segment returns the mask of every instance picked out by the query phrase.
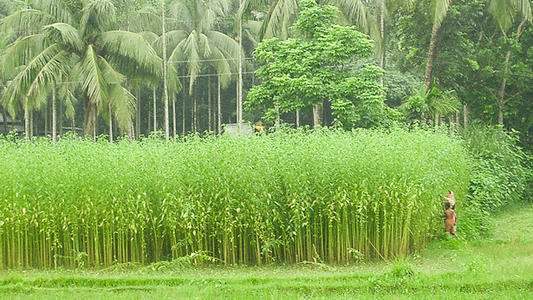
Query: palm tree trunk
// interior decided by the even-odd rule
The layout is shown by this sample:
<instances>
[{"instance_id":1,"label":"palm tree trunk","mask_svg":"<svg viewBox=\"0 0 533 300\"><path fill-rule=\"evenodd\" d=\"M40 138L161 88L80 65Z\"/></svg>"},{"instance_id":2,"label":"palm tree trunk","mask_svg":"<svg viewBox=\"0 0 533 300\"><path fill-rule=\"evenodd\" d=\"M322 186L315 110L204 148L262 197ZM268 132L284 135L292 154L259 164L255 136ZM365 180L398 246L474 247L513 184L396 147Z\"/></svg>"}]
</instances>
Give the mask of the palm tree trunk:
<instances>
[{"instance_id":1,"label":"palm tree trunk","mask_svg":"<svg viewBox=\"0 0 533 300\"><path fill-rule=\"evenodd\" d=\"M140 91L138 88L137 92L136 101L136 113L135 130L136 132L135 133L137 137L140 137L141 131L141 106L140 95Z\"/></svg>"},{"instance_id":2,"label":"palm tree trunk","mask_svg":"<svg viewBox=\"0 0 533 300\"><path fill-rule=\"evenodd\" d=\"M131 124L129 125L127 134L129 139L132 140L135 138L135 131L133 123L129 123Z\"/></svg>"},{"instance_id":3,"label":"palm tree trunk","mask_svg":"<svg viewBox=\"0 0 533 300\"><path fill-rule=\"evenodd\" d=\"M319 128L321 125L322 104L322 103L319 104L315 104L313 107L313 122L314 128Z\"/></svg>"},{"instance_id":4,"label":"palm tree trunk","mask_svg":"<svg viewBox=\"0 0 533 300\"><path fill-rule=\"evenodd\" d=\"M24 106L24 111L25 137L26 139L30 139L31 136L29 135L31 134L30 129L30 115L28 105L26 102Z\"/></svg>"},{"instance_id":5,"label":"palm tree trunk","mask_svg":"<svg viewBox=\"0 0 533 300\"><path fill-rule=\"evenodd\" d=\"M239 43L239 48L238 50L239 56L238 60L239 64L238 90L237 113L237 119L239 134L241 129L241 124L243 121L243 50L242 43L243 37L242 18L239 14L239 37L238 35ZM240 7L242 7L242 0L239 0Z\"/></svg>"},{"instance_id":6,"label":"palm tree trunk","mask_svg":"<svg viewBox=\"0 0 533 300\"><path fill-rule=\"evenodd\" d=\"M504 123L504 119L503 115L505 103L505 94L507 78L508 68L510 60L511 55L511 51L509 49L506 54L506 56L504 64L504 72L501 84L499 89L498 96L498 124L503 125Z\"/></svg>"},{"instance_id":7,"label":"palm tree trunk","mask_svg":"<svg viewBox=\"0 0 533 300\"><path fill-rule=\"evenodd\" d=\"M44 136L48 136L49 128L50 127L49 122L49 104L51 103L46 103L44 106L44 111L43 115L44 119Z\"/></svg>"},{"instance_id":8,"label":"palm tree trunk","mask_svg":"<svg viewBox=\"0 0 533 300\"><path fill-rule=\"evenodd\" d=\"M57 128L56 124L57 122L56 117L57 119L56 98L56 91L55 87L52 87L52 104L51 102L52 110L52 141L55 142L57 141Z\"/></svg>"},{"instance_id":9,"label":"palm tree trunk","mask_svg":"<svg viewBox=\"0 0 533 300\"><path fill-rule=\"evenodd\" d=\"M437 42L440 26L436 24L433 24L431 37L429 47L427 58L427 61L424 80L425 86L426 91L428 91L432 81L433 65L436 53Z\"/></svg>"},{"instance_id":10,"label":"palm tree trunk","mask_svg":"<svg viewBox=\"0 0 533 300\"><path fill-rule=\"evenodd\" d=\"M176 113L176 98L175 93L172 98L172 106L173 114L172 112L173 120L173 138L176 138L177 131L176 120L177 122Z\"/></svg>"},{"instance_id":11,"label":"palm tree trunk","mask_svg":"<svg viewBox=\"0 0 533 300\"><path fill-rule=\"evenodd\" d=\"M109 142L113 142L113 123L112 110L112 106L110 102L109 104L109 113L108 111L109 117L108 121L109 123Z\"/></svg>"},{"instance_id":12,"label":"palm tree trunk","mask_svg":"<svg viewBox=\"0 0 533 300\"><path fill-rule=\"evenodd\" d=\"M240 94L239 86L240 88L238 79L236 82L236 87L235 85L236 91L236 116L235 123L238 124L238 128L240 128L239 119L240 121L239 110L240 112L239 101L239 92Z\"/></svg>"},{"instance_id":13,"label":"palm tree trunk","mask_svg":"<svg viewBox=\"0 0 533 300\"><path fill-rule=\"evenodd\" d=\"M380 59L379 64L382 69L386 68L385 67L385 24L386 4L386 0L381 0L380 11L380 32L381 40ZM381 76L381 85L384 85L384 76Z\"/></svg>"},{"instance_id":14,"label":"palm tree trunk","mask_svg":"<svg viewBox=\"0 0 533 300\"><path fill-rule=\"evenodd\" d=\"M186 99L185 94L186 94L184 91L184 94L182 98L182 134L185 135L186 131L186 117L185 119L186 113L186 102L185 104Z\"/></svg>"},{"instance_id":15,"label":"palm tree trunk","mask_svg":"<svg viewBox=\"0 0 533 300\"><path fill-rule=\"evenodd\" d=\"M191 96L191 132L194 132L194 102L195 104L194 96L194 92Z\"/></svg>"},{"instance_id":16,"label":"palm tree trunk","mask_svg":"<svg viewBox=\"0 0 533 300\"><path fill-rule=\"evenodd\" d=\"M34 122L33 118L34 116L33 111L30 111L29 114L29 134L31 139L34 135Z\"/></svg>"},{"instance_id":17,"label":"palm tree trunk","mask_svg":"<svg viewBox=\"0 0 533 300\"><path fill-rule=\"evenodd\" d=\"M147 135L148 135L153 131L152 128L153 123L152 120L152 111L149 110L152 108L149 108L147 114L148 118L147 122L148 120L147 131Z\"/></svg>"},{"instance_id":18,"label":"palm tree trunk","mask_svg":"<svg viewBox=\"0 0 533 300\"><path fill-rule=\"evenodd\" d=\"M63 106L60 102L59 104L59 108L58 121L59 128L58 132L59 136L62 136L63 134Z\"/></svg>"},{"instance_id":19,"label":"palm tree trunk","mask_svg":"<svg viewBox=\"0 0 533 300\"><path fill-rule=\"evenodd\" d=\"M7 117L5 112L0 107L0 114L2 117L3 122L2 122L4 133L7 133L8 129L7 128Z\"/></svg>"},{"instance_id":20,"label":"palm tree trunk","mask_svg":"<svg viewBox=\"0 0 533 300\"><path fill-rule=\"evenodd\" d=\"M209 75L208 80L208 131L212 132L212 113L211 115L212 107L212 100L211 93L212 95L211 86L211 78Z\"/></svg>"},{"instance_id":21,"label":"palm tree trunk","mask_svg":"<svg viewBox=\"0 0 533 300\"><path fill-rule=\"evenodd\" d=\"M170 136L169 129L169 103L167 84L167 60L166 37L166 20L165 22L166 15L165 13L166 9L165 4L165 0L161 0L162 18L162 32L163 40L162 38L163 66L163 82L164 104L164 115L165 133L165 137L168 141Z\"/></svg>"},{"instance_id":22,"label":"palm tree trunk","mask_svg":"<svg viewBox=\"0 0 533 300\"><path fill-rule=\"evenodd\" d=\"M94 106L94 109L92 113L93 131L93 140L96 141L97 131L97 113L96 115L97 110L97 106Z\"/></svg>"},{"instance_id":23,"label":"palm tree trunk","mask_svg":"<svg viewBox=\"0 0 533 300\"><path fill-rule=\"evenodd\" d=\"M281 124L281 116L279 106L276 106L277 115L276 116L275 127L279 127Z\"/></svg>"},{"instance_id":24,"label":"palm tree trunk","mask_svg":"<svg viewBox=\"0 0 533 300\"><path fill-rule=\"evenodd\" d=\"M157 125L157 103L156 88L153 88L153 131L157 131L158 130Z\"/></svg>"},{"instance_id":25,"label":"palm tree trunk","mask_svg":"<svg viewBox=\"0 0 533 300\"><path fill-rule=\"evenodd\" d=\"M194 106L193 108L194 112L193 114L194 122L193 120L194 126L194 133L196 133L198 129L198 117L197 119L198 113L198 104L197 97L198 95L196 93L195 97L193 97L194 102Z\"/></svg>"},{"instance_id":26,"label":"palm tree trunk","mask_svg":"<svg viewBox=\"0 0 533 300\"><path fill-rule=\"evenodd\" d=\"M85 104L84 128L84 134L87 138L88 137L92 136L94 139L95 135L95 118L94 114L95 110L96 109L94 104L90 103L88 99Z\"/></svg>"},{"instance_id":27,"label":"palm tree trunk","mask_svg":"<svg viewBox=\"0 0 533 300\"><path fill-rule=\"evenodd\" d=\"M503 126L504 120L503 116L506 99L505 100L505 95L507 78L509 70L509 66L511 55L511 50L509 49L506 54L504 65L504 72L502 78L502 80L498 94L498 123ZM519 39L523 32L527 19L523 19L517 28L516 37L517 41Z\"/></svg>"},{"instance_id":28,"label":"palm tree trunk","mask_svg":"<svg viewBox=\"0 0 533 300\"><path fill-rule=\"evenodd\" d=\"M221 101L221 80L220 75L218 75L217 86L217 118L218 134L220 134L222 130L222 120Z\"/></svg>"},{"instance_id":29,"label":"palm tree trunk","mask_svg":"<svg viewBox=\"0 0 533 300\"><path fill-rule=\"evenodd\" d=\"M469 105L465 104L463 106L463 127L466 128L468 127L469 118L468 117L469 112L468 110L468 106Z\"/></svg>"}]
</instances>

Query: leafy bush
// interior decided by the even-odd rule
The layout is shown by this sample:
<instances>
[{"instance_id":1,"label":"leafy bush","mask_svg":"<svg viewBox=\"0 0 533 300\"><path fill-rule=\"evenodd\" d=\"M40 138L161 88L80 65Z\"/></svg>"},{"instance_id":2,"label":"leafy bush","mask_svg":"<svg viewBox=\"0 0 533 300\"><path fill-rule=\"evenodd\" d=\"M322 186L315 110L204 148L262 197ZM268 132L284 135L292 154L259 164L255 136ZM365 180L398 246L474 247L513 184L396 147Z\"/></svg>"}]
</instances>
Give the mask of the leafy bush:
<instances>
[{"instance_id":1,"label":"leafy bush","mask_svg":"<svg viewBox=\"0 0 533 300\"><path fill-rule=\"evenodd\" d=\"M518 145L518 140L514 133L508 133L498 127L491 127L473 126L463 132L466 146L475 162L467 199L465 204L467 208L460 221L465 232L472 236L479 236L487 233L490 225L488 221L490 214L499 210L506 205L523 201L530 172L526 166L526 155Z\"/></svg>"},{"instance_id":2,"label":"leafy bush","mask_svg":"<svg viewBox=\"0 0 533 300\"><path fill-rule=\"evenodd\" d=\"M469 179L469 159L460 141L445 134L426 131L393 129L389 132L364 130L348 133L337 131L274 133L266 136L205 138L190 137L178 142L149 139L139 142L124 141L114 144L76 139L63 140L55 144L42 140L32 142L0 140L0 267L34 267L79 266L76 256L83 252L85 266L109 266L115 263L135 262L146 263L190 257L192 253L202 253L226 263L257 264L276 262L293 263L307 261L345 263L364 258L389 258L404 255L423 246L442 229L441 196L449 189L456 191L459 199L463 199L467 191Z\"/></svg>"}]
</instances>

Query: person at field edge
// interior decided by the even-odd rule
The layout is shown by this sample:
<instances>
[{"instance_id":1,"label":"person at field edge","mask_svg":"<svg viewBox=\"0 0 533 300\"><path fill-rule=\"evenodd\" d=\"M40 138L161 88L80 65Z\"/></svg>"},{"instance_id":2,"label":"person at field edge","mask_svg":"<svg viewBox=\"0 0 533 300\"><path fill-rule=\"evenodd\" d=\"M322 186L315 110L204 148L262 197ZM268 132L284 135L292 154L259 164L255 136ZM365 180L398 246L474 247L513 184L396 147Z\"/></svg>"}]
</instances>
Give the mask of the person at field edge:
<instances>
[{"instance_id":1,"label":"person at field edge","mask_svg":"<svg viewBox=\"0 0 533 300\"><path fill-rule=\"evenodd\" d=\"M446 232L454 236L455 236L456 232L456 214L454 209L452 209L450 202L446 202L445 205L445 228Z\"/></svg>"},{"instance_id":2,"label":"person at field edge","mask_svg":"<svg viewBox=\"0 0 533 300\"><path fill-rule=\"evenodd\" d=\"M450 204L450 208L454 211L455 215L455 224L458 222L457 221L457 214L455 213L455 209L456 203L455 196L453 192L454 191L448 191L448 193L446 197L445 202L449 203ZM456 230L456 224L455 226L454 224L454 233Z\"/></svg>"},{"instance_id":3,"label":"person at field edge","mask_svg":"<svg viewBox=\"0 0 533 300\"><path fill-rule=\"evenodd\" d=\"M456 201L455 200L455 196L453 192L452 191L448 191L448 193L445 201L449 203L450 203L451 209L454 210L455 210L455 205Z\"/></svg>"}]
</instances>

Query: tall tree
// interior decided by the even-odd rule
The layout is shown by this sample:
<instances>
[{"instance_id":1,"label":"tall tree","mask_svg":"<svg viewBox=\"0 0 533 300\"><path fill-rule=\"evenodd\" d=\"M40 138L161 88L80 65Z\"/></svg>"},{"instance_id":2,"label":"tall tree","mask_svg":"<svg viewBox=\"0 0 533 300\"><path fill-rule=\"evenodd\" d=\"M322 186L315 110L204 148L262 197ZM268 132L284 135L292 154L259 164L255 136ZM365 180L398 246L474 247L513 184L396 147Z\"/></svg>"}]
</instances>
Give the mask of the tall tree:
<instances>
[{"instance_id":1,"label":"tall tree","mask_svg":"<svg viewBox=\"0 0 533 300\"><path fill-rule=\"evenodd\" d=\"M449 8L453 1L454 0L432 0L432 10L433 22L430 40L428 50L427 57L427 61L425 70L424 81L426 91L429 91L432 82L433 70L433 64L435 59L440 28L447 14Z\"/></svg>"},{"instance_id":2,"label":"tall tree","mask_svg":"<svg viewBox=\"0 0 533 300\"><path fill-rule=\"evenodd\" d=\"M27 32L11 44L6 51L11 53L5 56L4 69L17 74L8 86L3 98L7 102L13 102L23 98L27 107L31 102L36 103L45 96L53 85L59 85L65 82L75 82L74 88L80 90L85 100L85 135L95 135L98 112L113 109L107 113L113 115L122 130L126 130L131 127L131 119L134 108L134 97L125 87L126 74L131 78L144 78L151 81L161 74L161 60L153 49L139 34L122 30L115 30L115 7L110 0L93 0L85 3L79 21L74 17L74 13L62 5L60 1L48 0L32 1L30 8L22 9L3 19L0 26L5 30L9 28L16 32ZM31 30L21 31L23 26L32 25Z\"/></svg>"},{"instance_id":3,"label":"tall tree","mask_svg":"<svg viewBox=\"0 0 533 300\"><path fill-rule=\"evenodd\" d=\"M165 37L162 40L162 45L163 75L163 89L164 111L164 117L165 137L168 141L170 136L169 117L169 102L167 76L167 54L166 41ZM166 0L161 0L161 10L162 36L164 37L166 34ZM175 122L175 110L174 106L175 102L173 99L174 124ZM174 137L175 135L175 127L174 129Z\"/></svg>"},{"instance_id":4,"label":"tall tree","mask_svg":"<svg viewBox=\"0 0 533 300\"><path fill-rule=\"evenodd\" d=\"M225 16L229 10L230 0L174 0L169 5L170 11L169 15L175 25L173 29L168 31L156 42L162 46L164 40L166 48L170 55L168 59L170 65L184 68L189 79L188 86L189 94L193 95L195 83L203 70L214 69L219 75L224 88L231 79L231 74L237 70L238 62L240 56L239 45L234 39L216 29L216 25L220 18Z\"/></svg>"},{"instance_id":5,"label":"tall tree","mask_svg":"<svg viewBox=\"0 0 533 300\"><path fill-rule=\"evenodd\" d=\"M345 127L360 126L372 126L378 124L384 116L383 95L383 86L378 82L382 70L374 65L362 63L372 54L372 43L367 36L350 27L335 25L336 8L329 5L317 5L315 0L306 0L301 2L302 10L295 25L297 37L285 40L275 39L267 39L260 43L256 51L257 58L261 65L256 74L264 81L251 89L246 101L248 108L259 111L265 120L278 123L280 113L292 112L304 108L317 107L325 101L330 102L336 125ZM315 113L314 126L320 126L320 120ZM352 66L362 64L359 68Z\"/></svg>"},{"instance_id":6,"label":"tall tree","mask_svg":"<svg viewBox=\"0 0 533 300\"><path fill-rule=\"evenodd\" d=\"M489 10L499 27L504 37L511 39L519 40L524 32L525 28L532 20L531 2L528 0L491 0L489 6ZM497 104L498 108L498 123L503 125L504 121L504 112L506 101L506 92L507 82L509 75L509 67L511 59L511 49L510 45L505 56L501 82L498 92L498 100ZM508 38L509 32L515 23L516 16L519 18L516 30L512 36Z\"/></svg>"}]
</instances>

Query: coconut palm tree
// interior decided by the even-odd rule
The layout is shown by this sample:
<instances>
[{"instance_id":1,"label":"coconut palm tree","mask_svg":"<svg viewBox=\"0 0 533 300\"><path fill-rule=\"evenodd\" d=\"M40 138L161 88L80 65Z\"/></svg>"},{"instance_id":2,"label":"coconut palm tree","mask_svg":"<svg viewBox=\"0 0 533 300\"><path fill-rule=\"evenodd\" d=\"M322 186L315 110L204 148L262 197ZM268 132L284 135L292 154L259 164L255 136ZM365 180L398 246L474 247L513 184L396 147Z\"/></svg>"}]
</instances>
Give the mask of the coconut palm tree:
<instances>
[{"instance_id":1,"label":"coconut palm tree","mask_svg":"<svg viewBox=\"0 0 533 300\"><path fill-rule=\"evenodd\" d=\"M446 16L450 6L452 5L453 0L432 0L432 12L433 22L431 36L428 49L427 60L425 71L424 81L425 85L426 91L429 91L433 77L433 63L435 59L437 47L437 43L441 26Z\"/></svg>"},{"instance_id":2,"label":"coconut palm tree","mask_svg":"<svg viewBox=\"0 0 533 300\"><path fill-rule=\"evenodd\" d=\"M172 28L162 35L157 42L158 48L166 44L165 48L170 54L168 58L169 65L184 69L189 79L188 86L189 94L193 94L195 84L202 70L215 70L218 74L223 87L227 86L231 78L231 74L236 70L241 50L238 43L229 36L217 30L217 21L228 13L231 4L231 0L173 0L169 5Z\"/></svg>"},{"instance_id":3,"label":"coconut palm tree","mask_svg":"<svg viewBox=\"0 0 533 300\"><path fill-rule=\"evenodd\" d=\"M116 30L115 15L115 8L111 0L91 0L84 3L80 18L75 18L73 12L66 8L57 0L40 0L31 2L29 8L22 9L3 19L1 25L5 31L8 27L15 32L24 32L24 35L7 47L4 62L5 72L17 73L8 85L3 98L4 102L11 103L21 100L27 112L31 105L37 106L54 86L60 86L65 83L73 83L72 88L80 92L85 102L85 134L95 136L97 116L100 111L116 119L121 130L130 129L135 97L125 87L126 75L133 79L153 80L161 74L161 60L153 49L140 34L122 30Z\"/></svg>"},{"instance_id":4,"label":"coconut palm tree","mask_svg":"<svg viewBox=\"0 0 533 300\"><path fill-rule=\"evenodd\" d=\"M386 32L387 30L386 26L387 20L394 11L401 7L409 6L413 4L416 0L378 0L374 1L356 0L329 0L330 2L339 6L344 15L355 24L356 24L373 38L376 43L376 53L378 56L378 60L380 68L385 68L386 51L385 46Z\"/></svg>"},{"instance_id":5,"label":"coconut palm tree","mask_svg":"<svg viewBox=\"0 0 533 300\"><path fill-rule=\"evenodd\" d=\"M489 4L489 11L495 20L501 31L504 36L507 36L509 32L515 23L515 19L518 17L520 21L519 22L514 37L519 40L523 33L527 24L532 22L531 2L528 0L491 0ZM511 58L511 49L508 49L506 53L501 83L498 92L498 123L502 125L504 121L503 112L505 107L506 101L505 97L507 81L509 70L509 66Z\"/></svg>"},{"instance_id":6,"label":"coconut palm tree","mask_svg":"<svg viewBox=\"0 0 533 300\"><path fill-rule=\"evenodd\" d=\"M131 12L126 20L128 29L137 32L143 36L147 42L151 44L157 52L163 62L162 71L163 75L162 79L163 85L164 119L164 130L167 141L170 136L169 107L169 95L174 95L179 91L180 87L175 68L171 65L169 66L166 44L166 41L162 40L160 44L156 44L160 37L165 34L168 26L175 27L175 22L168 18L167 4L168 0L160 0L158 5L149 4L142 6L139 10L135 10ZM154 86L151 86L153 94L153 124L154 131L157 131L157 94L156 90L159 83ZM175 96L173 96L172 108L173 114L173 136L176 137L176 124L175 101ZM146 85L151 85L151 82L141 82Z\"/></svg>"}]
</instances>

